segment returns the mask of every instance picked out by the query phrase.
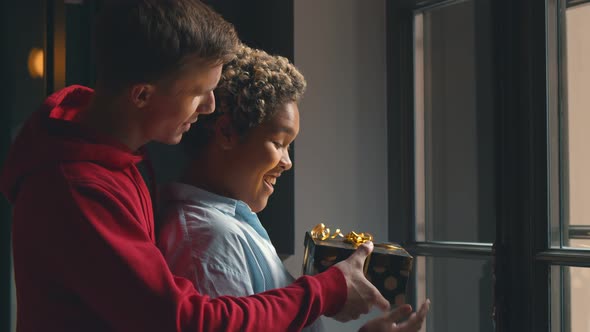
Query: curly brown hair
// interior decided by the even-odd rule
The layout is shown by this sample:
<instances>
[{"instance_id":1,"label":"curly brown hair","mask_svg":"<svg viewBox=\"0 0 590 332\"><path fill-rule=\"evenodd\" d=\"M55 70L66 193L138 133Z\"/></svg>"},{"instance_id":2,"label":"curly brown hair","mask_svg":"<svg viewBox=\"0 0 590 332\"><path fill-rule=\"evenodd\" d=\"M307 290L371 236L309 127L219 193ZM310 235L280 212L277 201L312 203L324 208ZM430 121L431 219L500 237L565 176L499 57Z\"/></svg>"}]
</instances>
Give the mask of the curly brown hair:
<instances>
[{"instance_id":1,"label":"curly brown hair","mask_svg":"<svg viewBox=\"0 0 590 332\"><path fill-rule=\"evenodd\" d=\"M274 55L270 55L265 51L241 45L238 50L235 58L224 66L220 81L215 91L217 111L209 115L199 117L198 121L183 138L183 145L192 153L200 146L207 144L213 131L212 125L221 114L230 114L232 127L242 136L246 135L248 130L271 118L279 107L290 102L298 103L305 91L306 82L303 76L295 66L285 57Z\"/></svg>"}]
</instances>

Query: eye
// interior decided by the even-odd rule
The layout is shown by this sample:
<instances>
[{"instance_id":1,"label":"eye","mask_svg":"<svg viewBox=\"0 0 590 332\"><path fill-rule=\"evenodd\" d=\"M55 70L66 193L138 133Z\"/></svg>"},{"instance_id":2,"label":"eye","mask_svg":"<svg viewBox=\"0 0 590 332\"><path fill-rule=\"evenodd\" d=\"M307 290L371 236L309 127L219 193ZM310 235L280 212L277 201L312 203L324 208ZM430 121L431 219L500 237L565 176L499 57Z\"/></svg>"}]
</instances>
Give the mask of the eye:
<instances>
[{"instance_id":1,"label":"eye","mask_svg":"<svg viewBox=\"0 0 590 332\"><path fill-rule=\"evenodd\" d=\"M279 143L281 142L274 141L272 142L278 150L279 149L280 149L284 147L283 144Z\"/></svg>"}]
</instances>

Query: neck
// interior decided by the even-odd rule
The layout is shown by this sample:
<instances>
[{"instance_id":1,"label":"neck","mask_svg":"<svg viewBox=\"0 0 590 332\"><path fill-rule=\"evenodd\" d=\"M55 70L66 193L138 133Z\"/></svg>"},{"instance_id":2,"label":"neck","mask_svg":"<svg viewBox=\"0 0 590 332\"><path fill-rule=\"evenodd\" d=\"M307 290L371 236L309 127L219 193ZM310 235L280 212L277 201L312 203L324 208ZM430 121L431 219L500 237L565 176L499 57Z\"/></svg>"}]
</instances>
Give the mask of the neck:
<instances>
[{"instance_id":1,"label":"neck","mask_svg":"<svg viewBox=\"0 0 590 332\"><path fill-rule=\"evenodd\" d=\"M225 181L231 180L228 175L231 174L224 168L225 162L213 153L206 152L201 154L201 156L191 160L181 179L181 182L194 186L225 197L233 198L229 190L226 189Z\"/></svg>"},{"instance_id":2,"label":"neck","mask_svg":"<svg viewBox=\"0 0 590 332\"><path fill-rule=\"evenodd\" d=\"M134 122L132 114L133 109L125 104L119 97L102 95L97 91L94 97L86 109L81 116L80 121L83 125L103 135L111 137L127 146L133 151L135 151L148 142L142 138L140 128L136 119Z\"/></svg>"}]
</instances>

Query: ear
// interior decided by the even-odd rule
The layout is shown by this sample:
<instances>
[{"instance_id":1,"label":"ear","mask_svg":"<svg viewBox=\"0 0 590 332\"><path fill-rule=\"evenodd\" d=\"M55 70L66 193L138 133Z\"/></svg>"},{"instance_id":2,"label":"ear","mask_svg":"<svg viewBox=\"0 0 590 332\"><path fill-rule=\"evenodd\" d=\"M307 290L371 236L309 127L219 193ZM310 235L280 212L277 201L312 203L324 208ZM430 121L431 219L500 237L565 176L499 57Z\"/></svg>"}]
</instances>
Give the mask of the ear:
<instances>
[{"instance_id":1,"label":"ear","mask_svg":"<svg viewBox=\"0 0 590 332\"><path fill-rule=\"evenodd\" d=\"M151 97L154 93L155 89L155 86L148 84L136 84L131 87L130 96L131 101L136 107L140 108L144 107L148 104Z\"/></svg>"},{"instance_id":2,"label":"ear","mask_svg":"<svg viewBox=\"0 0 590 332\"><path fill-rule=\"evenodd\" d=\"M226 114L222 114L215 120L215 140L220 147L224 150L230 150L235 146L238 141L238 135L233 127L230 115Z\"/></svg>"}]
</instances>

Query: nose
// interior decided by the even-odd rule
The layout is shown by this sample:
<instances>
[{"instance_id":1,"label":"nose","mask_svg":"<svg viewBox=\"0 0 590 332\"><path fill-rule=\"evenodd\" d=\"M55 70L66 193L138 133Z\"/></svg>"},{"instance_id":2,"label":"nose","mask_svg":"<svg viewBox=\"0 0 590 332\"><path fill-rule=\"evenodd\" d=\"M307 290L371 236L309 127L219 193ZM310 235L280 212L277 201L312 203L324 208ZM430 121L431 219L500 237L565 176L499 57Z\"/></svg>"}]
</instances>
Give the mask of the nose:
<instances>
[{"instance_id":1,"label":"nose","mask_svg":"<svg viewBox=\"0 0 590 332\"><path fill-rule=\"evenodd\" d=\"M214 93L215 92L211 91L205 96L204 96L202 101L197 108L197 113L202 114L209 114L215 111L215 98Z\"/></svg>"},{"instance_id":2,"label":"nose","mask_svg":"<svg viewBox=\"0 0 590 332\"><path fill-rule=\"evenodd\" d=\"M280 165L285 171L291 169L293 164L290 158L289 152L288 148L285 148L280 162Z\"/></svg>"}]
</instances>

